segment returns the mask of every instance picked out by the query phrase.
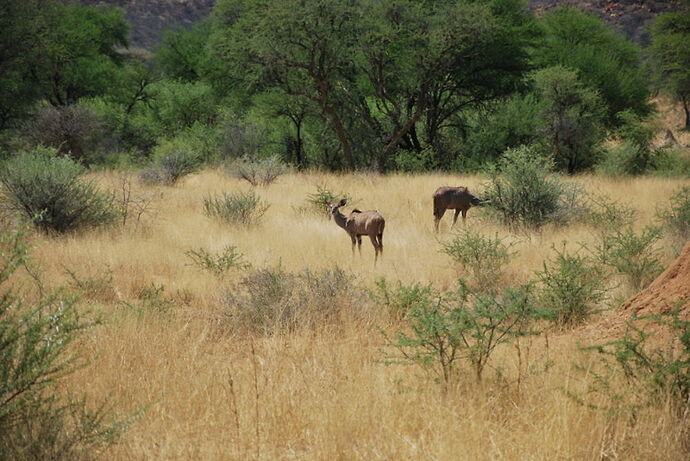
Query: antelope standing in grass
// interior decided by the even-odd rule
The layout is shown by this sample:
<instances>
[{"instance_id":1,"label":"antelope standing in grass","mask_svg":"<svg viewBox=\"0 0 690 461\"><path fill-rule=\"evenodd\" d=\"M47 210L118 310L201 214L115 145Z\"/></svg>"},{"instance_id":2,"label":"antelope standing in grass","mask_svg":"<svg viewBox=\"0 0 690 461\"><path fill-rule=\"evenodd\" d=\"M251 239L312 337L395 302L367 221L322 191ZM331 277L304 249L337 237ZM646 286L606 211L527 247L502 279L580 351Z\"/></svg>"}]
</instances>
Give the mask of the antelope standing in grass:
<instances>
[{"instance_id":1,"label":"antelope standing in grass","mask_svg":"<svg viewBox=\"0 0 690 461\"><path fill-rule=\"evenodd\" d=\"M362 235L368 235L375 249L375 266L379 255L383 253L383 233L385 225L385 221L382 215L376 210L362 211L354 209L347 218L338 210L347 203L345 199L341 199L337 204L332 204L328 205L329 212L338 226L344 229L348 234L352 241L352 252L354 257L355 247L356 243L361 256L361 251Z\"/></svg>"},{"instance_id":2,"label":"antelope standing in grass","mask_svg":"<svg viewBox=\"0 0 690 461\"><path fill-rule=\"evenodd\" d=\"M466 187L440 187L433 193L433 211L435 219L435 231L438 232L439 228L439 223L447 209L455 209L452 226L456 223L459 214L462 213L463 223L465 222L467 212L471 206L479 206L483 205L482 200L471 194Z\"/></svg>"}]
</instances>

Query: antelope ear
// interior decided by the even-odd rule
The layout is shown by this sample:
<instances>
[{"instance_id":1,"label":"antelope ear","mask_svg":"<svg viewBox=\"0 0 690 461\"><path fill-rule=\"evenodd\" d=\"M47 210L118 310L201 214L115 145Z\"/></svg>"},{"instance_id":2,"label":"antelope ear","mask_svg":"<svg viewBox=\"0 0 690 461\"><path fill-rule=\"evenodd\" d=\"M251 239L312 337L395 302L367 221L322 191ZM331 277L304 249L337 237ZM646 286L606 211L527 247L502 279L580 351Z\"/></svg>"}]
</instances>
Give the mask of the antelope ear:
<instances>
[{"instance_id":1,"label":"antelope ear","mask_svg":"<svg viewBox=\"0 0 690 461\"><path fill-rule=\"evenodd\" d=\"M338 206L342 206L346 205L347 202L346 199L341 199L341 200L338 205Z\"/></svg>"}]
</instances>

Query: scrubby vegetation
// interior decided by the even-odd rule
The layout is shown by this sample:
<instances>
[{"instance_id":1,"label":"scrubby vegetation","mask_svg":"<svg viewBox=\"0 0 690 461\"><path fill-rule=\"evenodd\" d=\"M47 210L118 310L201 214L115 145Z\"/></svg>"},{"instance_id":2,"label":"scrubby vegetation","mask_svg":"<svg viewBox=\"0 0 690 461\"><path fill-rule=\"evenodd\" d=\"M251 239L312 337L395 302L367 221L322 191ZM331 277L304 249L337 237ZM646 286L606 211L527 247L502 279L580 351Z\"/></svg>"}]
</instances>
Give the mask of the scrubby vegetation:
<instances>
[{"instance_id":1,"label":"scrubby vegetation","mask_svg":"<svg viewBox=\"0 0 690 461\"><path fill-rule=\"evenodd\" d=\"M634 322L626 334L618 303L651 283L688 240L688 153L686 76L687 9L657 19L651 46L643 51L608 29L601 20L571 8L555 8L534 16L518 0L411 1L219 0L207 22L170 32L151 54L126 49L127 24L120 9L82 6L57 0L7 0L0 23L0 264L0 459L298 458L475 459L688 459L687 323L681 300L671 316L656 319L672 352L664 354ZM386 219L386 255L378 265L351 251L341 229L324 219L327 205L344 199L348 208L377 209ZM467 186L482 203L451 233L433 233L431 193L442 185ZM105 404L110 400L121 414L143 416L130 432ZM27 236L14 230L28 222ZM29 264L29 252L42 269Z\"/></svg>"}]
</instances>

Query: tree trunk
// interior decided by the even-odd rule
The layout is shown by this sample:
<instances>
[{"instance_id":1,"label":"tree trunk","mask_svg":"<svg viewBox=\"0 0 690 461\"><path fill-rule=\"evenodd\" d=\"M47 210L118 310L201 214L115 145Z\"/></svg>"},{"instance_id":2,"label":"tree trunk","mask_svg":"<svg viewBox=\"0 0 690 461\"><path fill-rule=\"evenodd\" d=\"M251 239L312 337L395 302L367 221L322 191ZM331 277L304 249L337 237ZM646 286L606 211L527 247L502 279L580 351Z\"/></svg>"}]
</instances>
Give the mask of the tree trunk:
<instances>
[{"instance_id":1,"label":"tree trunk","mask_svg":"<svg viewBox=\"0 0 690 461\"><path fill-rule=\"evenodd\" d=\"M299 171L303 170L305 166L303 154L302 149L301 126L301 120L297 120L295 123L296 127L296 158Z\"/></svg>"},{"instance_id":2,"label":"tree trunk","mask_svg":"<svg viewBox=\"0 0 690 461\"><path fill-rule=\"evenodd\" d=\"M341 145L345 159L346 167L350 170L355 170L355 164L353 154L348 140L347 139L346 131L338 115L332 107L326 104L324 106L324 110L330 119L335 131L337 137Z\"/></svg>"},{"instance_id":3,"label":"tree trunk","mask_svg":"<svg viewBox=\"0 0 690 461\"><path fill-rule=\"evenodd\" d=\"M683 102L683 106L685 114L685 128L686 130L690 130L690 101L686 100L684 101Z\"/></svg>"}]
</instances>

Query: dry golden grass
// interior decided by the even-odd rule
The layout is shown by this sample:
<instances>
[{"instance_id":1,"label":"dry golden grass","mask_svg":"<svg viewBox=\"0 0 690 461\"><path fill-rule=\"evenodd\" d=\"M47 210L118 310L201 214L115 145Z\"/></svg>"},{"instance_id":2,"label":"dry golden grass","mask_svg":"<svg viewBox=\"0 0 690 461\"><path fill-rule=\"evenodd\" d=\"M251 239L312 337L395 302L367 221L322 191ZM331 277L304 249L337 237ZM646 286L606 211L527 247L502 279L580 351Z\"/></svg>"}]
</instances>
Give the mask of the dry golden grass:
<instances>
[{"instance_id":1,"label":"dry golden grass","mask_svg":"<svg viewBox=\"0 0 690 461\"><path fill-rule=\"evenodd\" d=\"M450 216L446 214L440 235L434 235L430 195L440 185L463 185L477 191L484 178L432 174L415 176L296 174L281 177L275 184L256 190L271 206L259 227L233 227L210 220L202 214L202 199L213 192L246 190L251 186L212 170L186 178L176 187L136 187L158 197L155 216L145 216L139 226L58 238L35 237L35 258L54 287L71 283L66 268L82 278L112 277L112 288L84 300L107 321L83 335L75 347L93 363L65 380L64 387L86 393L94 402L109 398L125 413L146 407L142 417L107 455L107 459L497 459L530 460L579 459L687 459L687 428L669 408L643 409L634 422L577 404L565 392L585 390L589 377L572 371L573 360L590 360L578 351L576 332L533 339L520 364L512 346L499 351L491 365L504 371L502 380L490 376L480 385L463 380L446 393L414 368L380 363L384 341L377 328L390 328L390 321L382 310L339 318L340 326L326 325L312 329L253 336L218 328L219 292L223 282L191 265L184 251L203 248L214 253L234 244L256 268L280 264L288 272L338 266L354 273L363 284L370 284L378 277L409 282L433 283L439 289L452 288L460 275L440 249L440 241L450 239ZM323 217L298 211L318 183L355 197L346 208L377 209L386 217L383 260L374 268L372 243L363 241L362 257L350 255L350 241L344 231ZM473 208L465 224L512 240L518 253L508 269L512 281L527 281L551 253L551 245L593 243L596 234L586 225L544 229L540 234L511 235L503 228L481 220ZM593 192L605 194L638 210L638 226L654 223L657 207L666 205L669 196L686 182L657 178L614 180L585 176L572 179ZM142 291L153 284L165 287L164 295L176 304L163 314L124 307L122 301L137 303ZM102 184L117 185L116 173L97 175Z\"/></svg>"}]
</instances>

